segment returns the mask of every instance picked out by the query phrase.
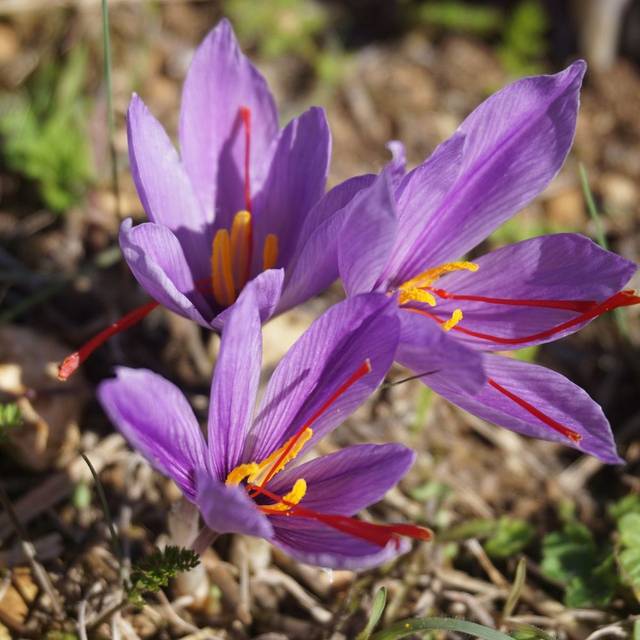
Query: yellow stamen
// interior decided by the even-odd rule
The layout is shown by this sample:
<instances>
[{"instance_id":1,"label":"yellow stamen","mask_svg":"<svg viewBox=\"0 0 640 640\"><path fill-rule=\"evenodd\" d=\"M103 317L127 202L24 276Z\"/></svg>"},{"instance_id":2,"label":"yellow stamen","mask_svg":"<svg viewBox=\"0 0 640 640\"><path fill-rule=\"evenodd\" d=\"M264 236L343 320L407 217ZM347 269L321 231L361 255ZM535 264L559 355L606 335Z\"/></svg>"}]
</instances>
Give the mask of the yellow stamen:
<instances>
[{"instance_id":1,"label":"yellow stamen","mask_svg":"<svg viewBox=\"0 0 640 640\"><path fill-rule=\"evenodd\" d=\"M399 304L405 304L406 302L413 301L425 303L431 306L436 306L436 298L430 293L421 289L415 288L411 288L405 289L404 286L400 289Z\"/></svg>"},{"instance_id":2,"label":"yellow stamen","mask_svg":"<svg viewBox=\"0 0 640 640\"><path fill-rule=\"evenodd\" d=\"M444 275L455 271L466 270L473 272L479 270L479 265L472 262L461 261L457 262L446 263L425 271L417 276L405 282L400 288L402 290L416 288L420 288L431 285L436 280Z\"/></svg>"},{"instance_id":3,"label":"yellow stamen","mask_svg":"<svg viewBox=\"0 0 640 640\"><path fill-rule=\"evenodd\" d=\"M253 474L259 472L259 465L254 462L250 463L242 464L233 469L228 475L224 483L229 486L241 484L240 483Z\"/></svg>"},{"instance_id":4,"label":"yellow stamen","mask_svg":"<svg viewBox=\"0 0 640 640\"><path fill-rule=\"evenodd\" d=\"M463 314L460 308L456 308L453 312L450 318L442 324L442 329L445 331L449 331L457 325L463 318Z\"/></svg>"},{"instance_id":5,"label":"yellow stamen","mask_svg":"<svg viewBox=\"0 0 640 640\"><path fill-rule=\"evenodd\" d=\"M268 234L265 240L263 250L263 270L274 268L277 262L279 249L278 244L278 237L274 234Z\"/></svg>"},{"instance_id":6,"label":"yellow stamen","mask_svg":"<svg viewBox=\"0 0 640 640\"><path fill-rule=\"evenodd\" d=\"M251 270L252 254L252 221L250 212L245 210L237 212L234 217L231 229L230 242L230 247L233 269L233 275L236 286L239 292L249 279Z\"/></svg>"},{"instance_id":7,"label":"yellow stamen","mask_svg":"<svg viewBox=\"0 0 640 640\"><path fill-rule=\"evenodd\" d=\"M227 229L219 229L214 238L211 262L212 276L212 285L214 297L217 303L226 307L231 305L235 300L235 290L232 267L230 241L229 234Z\"/></svg>"},{"instance_id":8,"label":"yellow stamen","mask_svg":"<svg viewBox=\"0 0 640 640\"><path fill-rule=\"evenodd\" d=\"M312 436L313 432L311 428L307 428L298 438L293 446L286 456L280 462L277 468L271 472L271 467L279 460L282 454L290 445L292 441L296 436L293 436L278 449L265 459L259 463L253 462L242 464L234 468L228 475L224 484L231 485L236 485L246 479L249 484L260 484L265 476L270 472L272 476L284 469L285 466L298 455L304 446Z\"/></svg>"},{"instance_id":9,"label":"yellow stamen","mask_svg":"<svg viewBox=\"0 0 640 640\"><path fill-rule=\"evenodd\" d=\"M272 477L283 470L285 466L299 454L303 447L309 440L312 436L313 432L311 428L307 428L299 437L287 455L283 458L275 469L271 470L271 468L280 458L283 452L290 446L291 442L296 436L292 436L284 445L274 452L259 464L259 471L248 478L248 481L252 484L260 484L268 472Z\"/></svg>"},{"instance_id":10,"label":"yellow stamen","mask_svg":"<svg viewBox=\"0 0 640 640\"><path fill-rule=\"evenodd\" d=\"M305 495L307 490L307 482L301 478L294 483L292 490L282 497L283 501L275 504L266 506L264 510L271 511L279 511L286 512L290 510L292 506L299 504Z\"/></svg>"}]
</instances>

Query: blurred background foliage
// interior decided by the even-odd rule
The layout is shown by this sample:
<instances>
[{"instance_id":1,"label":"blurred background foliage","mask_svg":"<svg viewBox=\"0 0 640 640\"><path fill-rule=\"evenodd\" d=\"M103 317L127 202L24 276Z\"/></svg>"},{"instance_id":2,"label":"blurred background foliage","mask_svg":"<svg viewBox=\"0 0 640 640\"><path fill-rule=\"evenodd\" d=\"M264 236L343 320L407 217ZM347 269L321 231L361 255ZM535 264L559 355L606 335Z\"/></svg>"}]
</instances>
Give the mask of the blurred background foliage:
<instances>
[{"instance_id":1,"label":"blurred background foliage","mask_svg":"<svg viewBox=\"0 0 640 640\"><path fill-rule=\"evenodd\" d=\"M323 100L337 86L349 66L352 52L368 42L389 40L411 31L424 33L433 42L453 34L459 34L485 43L495 51L507 74L512 77L545 72L569 53L577 53L578 26L567 2L551 2L544 0L504 0L479 2L470 0L356 0L349 2L310 0L272 0L268 2L249 0L223 0L209 3L217 15L226 15L232 20L243 44L263 61L287 61L298 89L310 92L311 101ZM91 183L95 173L87 141L87 115L95 107L86 88L87 52L80 47L71 47L64 55L53 55L31 71L13 91L6 93L8 83L0 76L6 90L0 97L0 127L2 161L7 168L35 184L41 204L55 212L62 212L80 201ZM20 0L8 0L10 4L0 7L0 18L11 6L20 9ZM496 88L487 80L486 93ZM72 11L73 3L69 3L67 12Z\"/></svg>"}]
</instances>

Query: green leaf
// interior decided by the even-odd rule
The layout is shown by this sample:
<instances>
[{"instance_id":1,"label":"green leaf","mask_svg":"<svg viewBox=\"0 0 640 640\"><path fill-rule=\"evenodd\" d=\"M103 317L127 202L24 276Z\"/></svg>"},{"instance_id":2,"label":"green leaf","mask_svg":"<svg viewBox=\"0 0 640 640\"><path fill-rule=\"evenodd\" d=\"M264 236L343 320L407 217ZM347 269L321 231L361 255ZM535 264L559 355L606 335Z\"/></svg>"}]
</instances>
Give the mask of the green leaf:
<instances>
[{"instance_id":1,"label":"green leaf","mask_svg":"<svg viewBox=\"0 0 640 640\"><path fill-rule=\"evenodd\" d=\"M618 528L620 535L620 540L623 545L627 547L635 547L640 549L640 513L628 513L621 517L618 523Z\"/></svg>"},{"instance_id":2,"label":"green leaf","mask_svg":"<svg viewBox=\"0 0 640 640\"><path fill-rule=\"evenodd\" d=\"M623 506L621 500L618 504L618 513L624 510L619 507L624 506L626 511L618 520L618 529L620 545L617 551L617 558L623 580L626 584L632 588L637 599L640 600L640 514L628 508L632 506L631 501L626 501Z\"/></svg>"},{"instance_id":3,"label":"green leaf","mask_svg":"<svg viewBox=\"0 0 640 640\"><path fill-rule=\"evenodd\" d=\"M530 543L534 536L535 530L530 524L523 520L510 518L505 516L500 519L496 530L486 542L484 546L488 554L495 558L505 558L513 556L520 552Z\"/></svg>"},{"instance_id":4,"label":"green leaf","mask_svg":"<svg viewBox=\"0 0 640 640\"><path fill-rule=\"evenodd\" d=\"M475 623L452 618L416 618L401 621L396 623L387 629L379 632L372 636L372 640L394 640L408 636L420 631L434 630L451 631L462 633L484 640L513 640L513 637L505 634L494 629Z\"/></svg>"},{"instance_id":5,"label":"green leaf","mask_svg":"<svg viewBox=\"0 0 640 640\"><path fill-rule=\"evenodd\" d=\"M580 608L589 606L596 607L605 607L611 602L618 584L614 557L612 553L588 573L572 578L567 585L565 596L565 604L572 608Z\"/></svg>"},{"instance_id":6,"label":"green leaf","mask_svg":"<svg viewBox=\"0 0 640 640\"><path fill-rule=\"evenodd\" d=\"M565 584L565 604L570 607L585 607L589 606L604 607L609 603L614 594L618 582L613 554L608 544L598 547L589 529L580 523L573 521L566 523L562 531L552 533L545 536L543 542L541 567L544 574Z\"/></svg>"},{"instance_id":7,"label":"green leaf","mask_svg":"<svg viewBox=\"0 0 640 640\"><path fill-rule=\"evenodd\" d=\"M624 581L632 588L637 599L640 600L640 548L633 548L631 549L625 549L619 552L617 558Z\"/></svg>"},{"instance_id":8,"label":"green leaf","mask_svg":"<svg viewBox=\"0 0 640 640\"><path fill-rule=\"evenodd\" d=\"M355 640L368 640L370 637L373 630L378 623L384 611L386 605L387 591L385 587L381 587L376 593L372 606L370 617L365 627L360 634L359 633Z\"/></svg>"},{"instance_id":9,"label":"green leaf","mask_svg":"<svg viewBox=\"0 0 640 640\"><path fill-rule=\"evenodd\" d=\"M633 493L624 497L609 507L609 513L614 519L619 520L628 513L640 513L640 494Z\"/></svg>"}]
</instances>

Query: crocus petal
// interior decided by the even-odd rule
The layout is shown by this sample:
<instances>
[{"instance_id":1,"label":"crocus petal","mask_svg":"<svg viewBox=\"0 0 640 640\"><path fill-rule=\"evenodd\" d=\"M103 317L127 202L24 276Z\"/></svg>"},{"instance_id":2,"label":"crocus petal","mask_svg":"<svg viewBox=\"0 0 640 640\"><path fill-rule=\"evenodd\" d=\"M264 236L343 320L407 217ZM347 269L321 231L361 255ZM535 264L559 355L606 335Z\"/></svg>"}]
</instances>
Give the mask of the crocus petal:
<instances>
[{"instance_id":1,"label":"crocus petal","mask_svg":"<svg viewBox=\"0 0 640 640\"><path fill-rule=\"evenodd\" d=\"M211 389L208 426L208 444L211 457L212 468L218 478L224 480L229 472L238 465L244 446L245 438L254 408L260 374L262 349L261 326L259 313L253 287L246 287L232 308L222 334L219 356L217 360Z\"/></svg>"},{"instance_id":2,"label":"crocus petal","mask_svg":"<svg viewBox=\"0 0 640 640\"><path fill-rule=\"evenodd\" d=\"M437 374L428 378L427 384L439 394L476 416L524 435L561 443L592 455L607 463L620 463L609 424L599 405L592 400L585 391L561 375L543 367L501 356L484 354L483 359L488 381L480 392L472 396L461 389L453 378ZM492 381L519 398L561 425L579 435L581 439L577 443L551 427L538 417L492 385Z\"/></svg>"},{"instance_id":3,"label":"crocus petal","mask_svg":"<svg viewBox=\"0 0 640 640\"><path fill-rule=\"evenodd\" d=\"M253 291L261 320L263 324L269 320L275 312L278 307L284 278L284 269L270 269L263 272L251 280L247 284L243 291L250 287ZM219 331L223 330L224 325L232 312L233 306L226 309L213 319L211 326L215 329Z\"/></svg>"},{"instance_id":4,"label":"crocus petal","mask_svg":"<svg viewBox=\"0 0 640 640\"><path fill-rule=\"evenodd\" d=\"M401 325L401 336L395 360L418 375L424 373L423 380L428 386L432 375L454 378L458 386L466 392L472 394L478 391L486 382L481 355L462 344L448 333L442 330L438 324L429 318L413 311L400 309L399 314Z\"/></svg>"},{"instance_id":5,"label":"crocus petal","mask_svg":"<svg viewBox=\"0 0 640 640\"><path fill-rule=\"evenodd\" d=\"M284 266L288 264L307 214L324 193L331 151L331 137L324 109L313 107L287 125L280 134L269 171L262 188L255 198L254 232L257 248L254 257L254 268L262 270L262 246L267 234L275 234L278 238L278 266Z\"/></svg>"},{"instance_id":6,"label":"crocus petal","mask_svg":"<svg viewBox=\"0 0 640 640\"><path fill-rule=\"evenodd\" d=\"M152 222L166 226L175 234L183 248L188 263L196 279L208 275L209 251L205 237L206 219L189 179L174 147L160 124L151 114L141 99L134 93L128 110L127 121L128 145L132 176L145 211Z\"/></svg>"},{"instance_id":7,"label":"crocus petal","mask_svg":"<svg viewBox=\"0 0 640 640\"><path fill-rule=\"evenodd\" d=\"M419 252L424 252L430 244L430 238L422 231L429 220L429 214L438 207L454 184L460 172L465 136L458 133L437 147L428 159L405 176L396 189L395 194L397 203L398 227L395 243L390 261L385 272L388 278L399 284L410 277L403 270L403 266L420 244Z\"/></svg>"},{"instance_id":8,"label":"crocus petal","mask_svg":"<svg viewBox=\"0 0 640 640\"><path fill-rule=\"evenodd\" d=\"M346 292L350 295L372 291L388 262L396 236L397 219L389 166L386 167L371 185L356 195L348 206L348 215L341 233L338 245L338 262L340 275Z\"/></svg>"},{"instance_id":9,"label":"crocus petal","mask_svg":"<svg viewBox=\"0 0 640 640\"><path fill-rule=\"evenodd\" d=\"M636 271L636 265L613 253L604 250L587 238L576 234L557 234L527 240L501 248L474 261L480 266L477 272L459 271L443 277L433 286L450 294L497 298L503 301L546 301L550 304L575 301L602 302L623 288ZM455 299L438 299L438 304L432 311L441 318L448 318L454 308L461 308L465 317L451 334L477 349L494 350L512 349L553 340L577 331L593 318L588 319L557 332L524 342L521 338L542 333L580 316L580 310L576 311L530 305L503 304ZM496 341L465 333L465 330L504 338Z\"/></svg>"},{"instance_id":10,"label":"crocus petal","mask_svg":"<svg viewBox=\"0 0 640 640\"><path fill-rule=\"evenodd\" d=\"M206 213L212 217L214 204L233 215L237 211L244 208L243 193L244 165L244 133L239 113L241 106L251 109L251 162L250 171L252 190L256 190L262 182L270 157L270 146L278 131L276 107L265 80L240 50L231 26L224 18L209 34L197 49L187 75L183 89L179 131L180 145L183 161ZM226 167L223 176L220 171Z\"/></svg>"},{"instance_id":11,"label":"crocus petal","mask_svg":"<svg viewBox=\"0 0 640 640\"><path fill-rule=\"evenodd\" d=\"M526 78L509 85L486 100L464 121L458 130L465 135L462 166L457 180L437 208L430 213L429 219L403 268L403 276L410 277L431 266L457 259L478 244L496 228L537 196L558 172L569 150L574 136L580 88L586 65L579 61L558 74Z\"/></svg>"},{"instance_id":12,"label":"crocus petal","mask_svg":"<svg viewBox=\"0 0 640 640\"><path fill-rule=\"evenodd\" d=\"M379 566L410 550L410 543L407 539L391 540L383 549L379 546L335 530L326 525L299 518L273 517L272 522L274 529L274 537L272 543L300 562L333 569L362 570Z\"/></svg>"},{"instance_id":13,"label":"crocus petal","mask_svg":"<svg viewBox=\"0 0 640 640\"><path fill-rule=\"evenodd\" d=\"M341 514L350 516L378 501L402 478L412 465L415 455L411 449L399 444L363 444L349 447L334 453L313 460L295 467L288 468L277 475L269 485L269 490L278 495L286 495L298 478L303 478L307 484L307 491L301 504L306 508L323 513Z\"/></svg>"},{"instance_id":14,"label":"crocus petal","mask_svg":"<svg viewBox=\"0 0 640 640\"><path fill-rule=\"evenodd\" d=\"M206 455L206 445L197 421L189 404L179 389L164 378L149 371L121 367L116 369L116 378L100 383L98 390L98 399L113 423L135 449L141 453L156 469L174 480L188 499L194 501L196 492L195 481L197 472L207 470Z\"/></svg>"},{"instance_id":15,"label":"crocus petal","mask_svg":"<svg viewBox=\"0 0 640 640\"><path fill-rule=\"evenodd\" d=\"M202 473L197 476L197 491L196 502L202 515L203 520L210 529L221 534L228 533L236 533L255 536L269 539L273 537L273 529L267 517L261 513L253 501L249 497L245 489L239 486L227 486L222 482L208 474Z\"/></svg>"},{"instance_id":16,"label":"crocus petal","mask_svg":"<svg viewBox=\"0 0 640 640\"><path fill-rule=\"evenodd\" d=\"M124 258L141 287L154 299L166 308L192 320L205 327L209 327L210 308L200 292L196 288L191 270L187 264L182 247L176 237L168 228L152 223L144 223L133 228L131 218L122 222L119 238L119 242Z\"/></svg>"},{"instance_id":17,"label":"crocus petal","mask_svg":"<svg viewBox=\"0 0 640 640\"><path fill-rule=\"evenodd\" d=\"M308 421L368 359L371 364L371 371L362 377L328 407L311 425L314 435L307 447L343 421L368 397L381 381L392 363L397 346L399 327L394 301L381 294L367 294L353 297L335 305L317 319L289 351L276 368L270 380L256 416L248 441L245 460L262 460L279 447Z\"/></svg>"},{"instance_id":18,"label":"crocus petal","mask_svg":"<svg viewBox=\"0 0 640 640\"><path fill-rule=\"evenodd\" d=\"M363 175L349 179L333 188L317 203L306 217L303 227L299 235L296 249L287 266L283 294L278 308L279 312L289 309L323 291L338 277L338 266L337 251L338 241L349 210L347 205L359 191L369 186L376 177L372 175Z\"/></svg>"}]
</instances>

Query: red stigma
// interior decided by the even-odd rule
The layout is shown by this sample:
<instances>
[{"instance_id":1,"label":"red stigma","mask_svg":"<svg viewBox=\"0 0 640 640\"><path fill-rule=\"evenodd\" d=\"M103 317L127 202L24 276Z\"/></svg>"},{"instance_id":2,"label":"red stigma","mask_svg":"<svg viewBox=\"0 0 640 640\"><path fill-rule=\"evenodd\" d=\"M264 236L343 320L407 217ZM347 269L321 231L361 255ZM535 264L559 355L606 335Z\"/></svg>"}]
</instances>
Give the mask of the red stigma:
<instances>
[{"instance_id":1,"label":"red stigma","mask_svg":"<svg viewBox=\"0 0 640 640\"><path fill-rule=\"evenodd\" d=\"M243 124L245 135L244 173L244 189L245 209L251 213L252 209L250 175L250 162L251 140L251 109L246 106L240 106L240 116Z\"/></svg>"},{"instance_id":2,"label":"red stigma","mask_svg":"<svg viewBox=\"0 0 640 640\"><path fill-rule=\"evenodd\" d=\"M260 486L252 485L247 485L247 488L254 492L254 495L261 494L277 503L283 503L289 506L289 510L285 512L279 511L271 511L268 505L260 507L261 511L269 515L300 517L320 522L334 529L384 548L391 541L399 544L398 536L404 536L425 541L432 540L433 534L429 529L415 525L399 523L385 525L370 523L351 517L338 514L326 514L315 511L290 502Z\"/></svg>"},{"instance_id":3,"label":"red stigma","mask_svg":"<svg viewBox=\"0 0 640 640\"><path fill-rule=\"evenodd\" d=\"M332 395L327 399L297 431L289 444L267 474L260 487L264 487L275 474L282 462L288 455L304 432L324 413L331 407L331 405L351 387L372 370L370 359L366 359Z\"/></svg>"},{"instance_id":4,"label":"red stigma","mask_svg":"<svg viewBox=\"0 0 640 640\"><path fill-rule=\"evenodd\" d=\"M616 308L640 304L640 297L630 290L625 290L616 293L600 303L588 301L531 300L514 300L487 298L476 296L461 296L447 293L446 297L453 299L477 299L498 304L505 304L543 307L576 311L583 309L576 317L567 321L545 330L525 336L509 338L476 331L460 325L453 326L451 330L479 339L506 345L521 345L529 342L544 340L573 327L588 321ZM409 307L403 307L407 310L427 316L440 324L444 324L444 320L425 310ZM442 290L435 290L439 296Z\"/></svg>"},{"instance_id":5,"label":"red stigma","mask_svg":"<svg viewBox=\"0 0 640 640\"><path fill-rule=\"evenodd\" d=\"M493 379L488 378L488 384L500 393L511 400L544 423L547 426L577 444L581 441L582 437L579 433L563 425L544 413L528 402L519 396L508 390Z\"/></svg>"},{"instance_id":6,"label":"red stigma","mask_svg":"<svg viewBox=\"0 0 640 640\"><path fill-rule=\"evenodd\" d=\"M441 289L430 289L429 290L444 299L479 302L502 305L547 308L574 311L579 313L588 312L597 304L596 301L580 300L554 300L497 298L484 296L449 293L445 290Z\"/></svg>"},{"instance_id":7,"label":"red stigma","mask_svg":"<svg viewBox=\"0 0 640 640\"><path fill-rule=\"evenodd\" d=\"M151 301L133 310L86 342L79 350L71 354L65 358L58 368L58 379L65 382L86 360L92 353L112 336L131 327L139 322L160 304L155 301Z\"/></svg>"}]
</instances>

